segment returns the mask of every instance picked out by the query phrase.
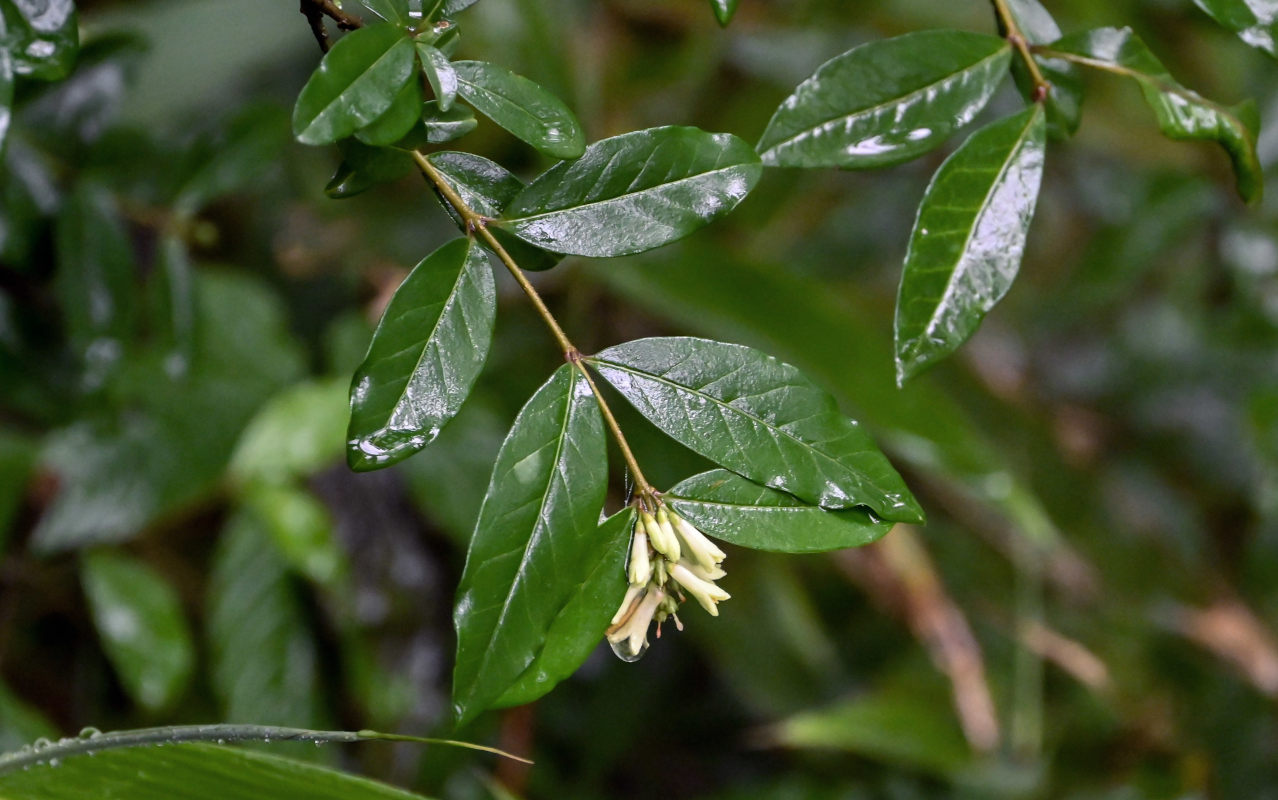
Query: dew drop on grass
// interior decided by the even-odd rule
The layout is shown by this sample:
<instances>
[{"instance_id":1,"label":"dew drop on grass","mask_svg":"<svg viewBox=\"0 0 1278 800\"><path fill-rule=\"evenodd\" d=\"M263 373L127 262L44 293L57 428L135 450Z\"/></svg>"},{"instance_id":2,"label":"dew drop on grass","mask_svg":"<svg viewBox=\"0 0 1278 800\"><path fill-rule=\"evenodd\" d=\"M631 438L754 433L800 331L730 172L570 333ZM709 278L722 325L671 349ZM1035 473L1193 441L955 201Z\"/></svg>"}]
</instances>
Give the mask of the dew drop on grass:
<instances>
[{"instance_id":1,"label":"dew drop on grass","mask_svg":"<svg viewBox=\"0 0 1278 800\"><path fill-rule=\"evenodd\" d=\"M92 726L83 728L77 736L81 739L95 739L101 735L101 731L98 729Z\"/></svg>"}]
</instances>

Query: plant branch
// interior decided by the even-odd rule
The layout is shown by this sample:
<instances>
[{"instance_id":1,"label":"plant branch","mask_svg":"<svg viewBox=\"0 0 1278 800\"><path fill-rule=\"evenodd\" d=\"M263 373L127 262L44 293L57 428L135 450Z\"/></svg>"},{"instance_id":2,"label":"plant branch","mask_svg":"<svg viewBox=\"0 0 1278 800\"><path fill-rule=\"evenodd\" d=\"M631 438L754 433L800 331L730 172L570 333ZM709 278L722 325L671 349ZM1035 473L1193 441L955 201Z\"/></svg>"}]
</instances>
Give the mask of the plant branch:
<instances>
[{"instance_id":1,"label":"plant branch","mask_svg":"<svg viewBox=\"0 0 1278 800\"><path fill-rule=\"evenodd\" d=\"M1026 66L1034 85L1033 96L1034 102L1041 103L1047 98L1052 84L1045 78L1033 56L1030 45L1016 21L1006 0L992 0L996 15L1004 28L1006 40L1016 49Z\"/></svg>"},{"instance_id":2,"label":"plant branch","mask_svg":"<svg viewBox=\"0 0 1278 800\"><path fill-rule=\"evenodd\" d=\"M422 153L413 151L413 158L421 171L460 216L468 233L479 235L496 255L519 285L551 332L568 362L580 371L590 387L607 425L618 445L635 481L639 493L652 495L656 492L647 481L611 409L582 359L582 355L566 334L535 288L513 258L488 227L489 219L473 210Z\"/></svg>"},{"instance_id":3,"label":"plant branch","mask_svg":"<svg viewBox=\"0 0 1278 800\"><path fill-rule=\"evenodd\" d=\"M306 17L312 31L323 52L327 52L331 45L324 24L324 17L332 18L339 29L348 31L363 27L363 20L344 11L332 0L300 0L300 11Z\"/></svg>"}]
</instances>

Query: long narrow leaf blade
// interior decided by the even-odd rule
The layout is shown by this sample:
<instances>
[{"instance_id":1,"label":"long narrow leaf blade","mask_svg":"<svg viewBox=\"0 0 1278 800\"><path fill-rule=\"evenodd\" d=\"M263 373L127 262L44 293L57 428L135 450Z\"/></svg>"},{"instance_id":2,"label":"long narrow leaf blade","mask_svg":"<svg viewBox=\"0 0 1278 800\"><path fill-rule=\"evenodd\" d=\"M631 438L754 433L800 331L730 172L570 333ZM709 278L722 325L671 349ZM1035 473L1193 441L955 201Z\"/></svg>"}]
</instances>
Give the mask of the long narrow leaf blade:
<instances>
[{"instance_id":1,"label":"long narrow leaf blade","mask_svg":"<svg viewBox=\"0 0 1278 800\"><path fill-rule=\"evenodd\" d=\"M758 157L745 141L729 134L712 134L696 128L671 126L638 131L595 142L578 161L561 163L539 177L511 201L497 225L531 244L555 252L596 257L618 256L656 248L680 238L735 208L756 184L762 172Z\"/></svg>"},{"instance_id":2,"label":"long narrow leaf blade","mask_svg":"<svg viewBox=\"0 0 1278 800\"><path fill-rule=\"evenodd\" d=\"M898 384L957 349L975 330L987 312L1005 295L1018 272L1041 184L1046 138L1045 111L1037 104L1020 113L991 124L973 134L937 171L923 198L911 238L898 297L896 319L896 357Z\"/></svg>"},{"instance_id":3,"label":"long narrow leaf blade","mask_svg":"<svg viewBox=\"0 0 1278 800\"><path fill-rule=\"evenodd\" d=\"M577 369L565 364L534 394L517 417L499 453L469 549L454 616L459 640L453 684L453 706L460 725L500 698L536 660L558 615L567 605L606 541L597 535L597 523L607 483L606 449L601 415L587 383Z\"/></svg>"},{"instance_id":4,"label":"long narrow leaf blade","mask_svg":"<svg viewBox=\"0 0 1278 800\"><path fill-rule=\"evenodd\" d=\"M348 461L353 470L378 469L400 461L433 441L443 427L460 409L484 363L490 345L496 310L495 285L485 252L469 239L458 239L443 246L419 263L393 296L375 333L366 358L354 375L351 391L351 419L348 434Z\"/></svg>"},{"instance_id":5,"label":"long narrow leaf blade","mask_svg":"<svg viewBox=\"0 0 1278 800\"><path fill-rule=\"evenodd\" d=\"M899 163L917 157L942 143L953 131L969 122L986 104L1005 75L1012 54L1008 43L996 36L956 31L923 31L862 45L825 63L779 106L756 148L768 166L869 168Z\"/></svg>"},{"instance_id":6,"label":"long narrow leaf blade","mask_svg":"<svg viewBox=\"0 0 1278 800\"><path fill-rule=\"evenodd\" d=\"M529 79L487 62L463 61L452 64L457 78L457 93L482 113L514 135L545 154L562 159L575 159L585 151L585 135L574 114L559 98Z\"/></svg>"},{"instance_id":7,"label":"long narrow leaf blade","mask_svg":"<svg viewBox=\"0 0 1278 800\"><path fill-rule=\"evenodd\" d=\"M682 445L755 482L793 494L803 500L829 508L869 507L880 518L895 521L921 521L922 511L895 470L858 423L839 414L833 399L791 366L751 348L696 338L673 337L644 339L609 348L586 360L644 416Z\"/></svg>"},{"instance_id":8,"label":"long narrow leaf blade","mask_svg":"<svg viewBox=\"0 0 1278 800\"><path fill-rule=\"evenodd\" d=\"M672 507L708 535L739 546L762 550L793 553L822 552L863 545L876 541L890 530L891 524L876 519L863 509L829 510L803 502L789 494L761 486L727 470L713 470L686 479L670 489L664 498Z\"/></svg>"}]
</instances>

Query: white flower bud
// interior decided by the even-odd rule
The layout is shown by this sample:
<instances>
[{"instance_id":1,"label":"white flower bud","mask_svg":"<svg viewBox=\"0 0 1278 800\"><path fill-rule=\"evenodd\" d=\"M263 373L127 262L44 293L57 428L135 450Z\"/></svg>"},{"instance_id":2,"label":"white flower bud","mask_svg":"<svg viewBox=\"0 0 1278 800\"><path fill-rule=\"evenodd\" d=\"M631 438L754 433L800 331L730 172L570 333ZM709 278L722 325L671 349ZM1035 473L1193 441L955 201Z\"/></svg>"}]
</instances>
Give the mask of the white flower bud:
<instances>
[{"instance_id":1,"label":"white flower bud","mask_svg":"<svg viewBox=\"0 0 1278 800\"><path fill-rule=\"evenodd\" d=\"M671 566L669 571L672 578L690 593L707 612L714 616L718 616L717 602L730 599L730 595L711 581L704 580L696 576L683 564L676 563Z\"/></svg>"},{"instance_id":2,"label":"white flower bud","mask_svg":"<svg viewBox=\"0 0 1278 800\"><path fill-rule=\"evenodd\" d=\"M709 569L713 569L726 558L726 554L699 530L676 514L670 512L669 517L687 549L697 562Z\"/></svg>"},{"instance_id":3,"label":"white flower bud","mask_svg":"<svg viewBox=\"0 0 1278 800\"><path fill-rule=\"evenodd\" d=\"M647 532L652 545L656 551L667 557L670 561L677 561L681 554L677 537L671 535L667 537L666 530L658 522L651 513L643 512L641 518Z\"/></svg>"},{"instance_id":4,"label":"white flower bud","mask_svg":"<svg viewBox=\"0 0 1278 800\"><path fill-rule=\"evenodd\" d=\"M686 568L694 575L699 578L706 581L714 581L726 576L727 572L720 567L707 568L703 565L694 561L690 561L686 558L678 562Z\"/></svg>"},{"instance_id":5,"label":"white flower bud","mask_svg":"<svg viewBox=\"0 0 1278 800\"><path fill-rule=\"evenodd\" d=\"M630 586L620 607L612 619L610 625L614 626L619 624L626 620L638 598L644 593L645 586Z\"/></svg>"},{"instance_id":6,"label":"white flower bud","mask_svg":"<svg viewBox=\"0 0 1278 800\"><path fill-rule=\"evenodd\" d=\"M641 653L646 642L647 631L659 606L666 595L659 589L653 588L643 597L638 606L625 622L611 630L607 636L609 643L615 645L624 642L629 653L636 654Z\"/></svg>"},{"instance_id":7,"label":"white flower bud","mask_svg":"<svg viewBox=\"0 0 1278 800\"><path fill-rule=\"evenodd\" d=\"M647 584L652 576L652 566L649 553L649 537L637 524L632 539L628 573L629 581L632 586L642 586Z\"/></svg>"}]
</instances>

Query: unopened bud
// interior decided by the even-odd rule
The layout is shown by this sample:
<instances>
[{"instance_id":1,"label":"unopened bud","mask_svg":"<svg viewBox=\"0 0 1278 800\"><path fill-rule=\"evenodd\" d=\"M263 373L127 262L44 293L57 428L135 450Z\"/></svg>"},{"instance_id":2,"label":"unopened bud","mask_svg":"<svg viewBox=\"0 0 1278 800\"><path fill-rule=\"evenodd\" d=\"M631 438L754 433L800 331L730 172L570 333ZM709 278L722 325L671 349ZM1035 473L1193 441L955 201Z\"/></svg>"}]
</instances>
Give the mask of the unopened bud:
<instances>
[{"instance_id":1,"label":"unopened bud","mask_svg":"<svg viewBox=\"0 0 1278 800\"><path fill-rule=\"evenodd\" d=\"M690 593L707 612L714 616L718 616L717 602L730 599L730 595L711 581L704 580L696 576L685 565L676 563L670 567L670 576L680 585Z\"/></svg>"},{"instance_id":2,"label":"unopened bud","mask_svg":"<svg viewBox=\"0 0 1278 800\"><path fill-rule=\"evenodd\" d=\"M725 577L727 573L720 567L707 568L703 565L697 562L684 558L679 563L686 568L694 575L699 578L706 581L714 581Z\"/></svg>"},{"instance_id":3,"label":"unopened bud","mask_svg":"<svg viewBox=\"0 0 1278 800\"><path fill-rule=\"evenodd\" d=\"M712 569L726 558L726 554L698 529L676 514L670 513L669 517L688 551L696 561L700 563L708 569Z\"/></svg>"},{"instance_id":4,"label":"unopened bud","mask_svg":"<svg viewBox=\"0 0 1278 800\"><path fill-rule=\"evenodd\" d=\"M612 619L610 625L615 626L625 621L634 608L636 602L641 595L643 595L645 586L630 586L618 610Z\"/></svg>"},{"instance_id":5,"label":"unopened bud","mask_svg":"<svg viewBox=\"0 0 1278 800\"><path fill-rule=\"evenodd\" d=\"M642 512L641 519L654 549L672 561L677 561L681 554L677 537L672 534L667 537L667 528L663 528L650 512Z\"/></svg>"},{"instance_id":6,"label":"unopened bud","mask_svg":"<svg viewBox=\"0 0 1278 800\"><path fill-rule=\"evenodd\" d=\"M652 576L652 566L649 553L649 538L646 532L641 530L637 524L632 539L628 573L629 581L632 586L642 586L647 584Z\"/></svg>"}]
</instances>

